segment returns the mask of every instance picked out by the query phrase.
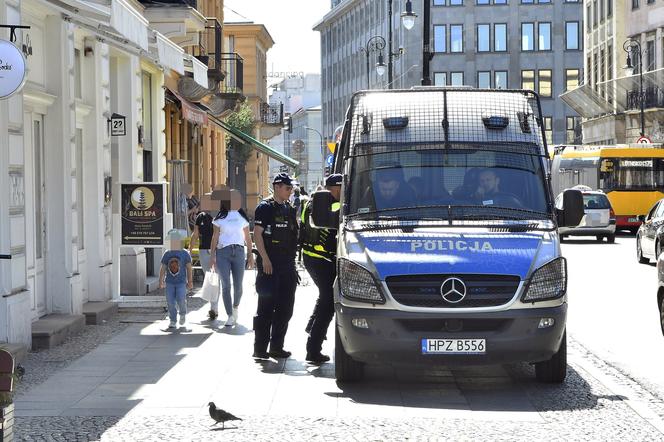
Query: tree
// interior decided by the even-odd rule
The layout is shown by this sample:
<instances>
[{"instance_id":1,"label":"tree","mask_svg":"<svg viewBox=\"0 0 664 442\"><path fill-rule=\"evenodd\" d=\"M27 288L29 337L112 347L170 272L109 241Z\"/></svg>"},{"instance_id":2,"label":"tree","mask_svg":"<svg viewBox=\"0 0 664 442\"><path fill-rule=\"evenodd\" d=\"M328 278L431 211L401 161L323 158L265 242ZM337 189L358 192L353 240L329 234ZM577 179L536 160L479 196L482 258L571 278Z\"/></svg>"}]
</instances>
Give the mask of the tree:
<instances>
[{"instance_id":1,"label":"tree","mask_svg":"<svg viewBox=\"0 0 664 442\"><path fill-rule=\"evenodd\" d=\"M246 134L251 135L255 125L253 112L250 106L246 102L241 105L239 110L230 114L226 121L233 128ZM227 150L234 160L241 163L246 163L251 154L252 148L250 145L239 141L231 137L227 137Z\"/></svg>"}]
</instances>

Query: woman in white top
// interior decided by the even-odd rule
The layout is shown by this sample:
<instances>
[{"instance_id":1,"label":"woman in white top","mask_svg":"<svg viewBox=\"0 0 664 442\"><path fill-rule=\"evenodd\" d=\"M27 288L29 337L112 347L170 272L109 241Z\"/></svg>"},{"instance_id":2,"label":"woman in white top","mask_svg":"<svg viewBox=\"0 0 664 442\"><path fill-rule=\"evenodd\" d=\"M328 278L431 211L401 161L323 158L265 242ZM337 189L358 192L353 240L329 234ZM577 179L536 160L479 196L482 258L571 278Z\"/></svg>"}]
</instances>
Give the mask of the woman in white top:
<instances>
[{"instance_id":1,"label":"woman in white top","mask_svg":"<svg viewBox=\"0 0 664 442\"><path fill-rule=\"evenodd\" d=\"M213 235L211 247L216 247L216 253L211 253L211 266L215 267L220 277L222 296L228 319L225 326L234 326L237 320L238 309L242 295L242 287L245 264L248 269L253 268L254 264L248 218L241 208L241 196L239 191L232 189L230 193L230 208L226 207L229 201L222 201L219 213L213 222ZM211 310L217 312L218 301L211 304ZM234 295L231 301L231 274L233 281ZM248 258L245 252L245 245L247 246Z\"/></svg>"}]
</instances>

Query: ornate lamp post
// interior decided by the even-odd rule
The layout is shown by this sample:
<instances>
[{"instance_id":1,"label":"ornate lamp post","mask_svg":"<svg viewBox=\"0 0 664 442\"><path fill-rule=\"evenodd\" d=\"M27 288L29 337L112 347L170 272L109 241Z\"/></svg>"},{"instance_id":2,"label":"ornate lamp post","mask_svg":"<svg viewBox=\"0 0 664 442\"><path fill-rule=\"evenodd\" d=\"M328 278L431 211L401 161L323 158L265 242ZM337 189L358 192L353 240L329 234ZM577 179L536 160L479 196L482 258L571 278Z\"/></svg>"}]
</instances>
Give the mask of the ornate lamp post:
<instances>
[{"instance_id":1,"label":"ornate lamp post","mask_svg":"<svg viewBox=\"0 0 664 442\"><path fill-rule=\"evenodd\" d=\"M640 118L641 129L640 133L641 137L645 136L644 102L645 100L643 88L643 67L642 58L646 51L642 49L640 43L635 40L628 40L623 43L623 48L627 55L626 65L624 68L628 76L632 76L634 73L634 68L632 58L632 54L638 54L639 87Z\"/></svg>"}]
</instances>

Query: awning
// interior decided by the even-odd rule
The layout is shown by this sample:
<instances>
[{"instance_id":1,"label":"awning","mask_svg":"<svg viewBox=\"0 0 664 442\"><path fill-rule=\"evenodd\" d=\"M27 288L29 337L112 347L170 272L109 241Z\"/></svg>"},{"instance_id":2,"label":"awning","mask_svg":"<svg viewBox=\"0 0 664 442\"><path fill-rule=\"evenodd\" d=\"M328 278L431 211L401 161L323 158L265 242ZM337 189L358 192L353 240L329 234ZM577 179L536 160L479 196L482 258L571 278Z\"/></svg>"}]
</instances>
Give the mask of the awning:
<instances>
[{"instance_id":1,"label":"awning","mask_svg":"<svg viewBox=\"0 0 664 442\"><path fill-rule=\"evenodd\" d=\"M638 93L640 90L640 76L636 74L630 76L622 77L605 82L598 83L600 87L605 87L609 97L615 101L618 112L623 112L629 109L630 94L632 97L632 106L635 99L638 104ZM664 68L643 73L643 89L646 91L651 88L655 88L664 89Z\"/></svg>"},{"instance_id":2,"label":"awning","mask_svg":"<svg viewBox=\"0 0 664 442\"><path fill-rule=\"evenodd\" d=\"M606 98L602 98L590 85L584 84L572 90L570 90L560 95L560 98L569 106L581 116L585 118L592 118L609 113L613 112L613 106L608 102Z\"/></svg>"},{"instance_id":3,"label":"awning","mask_svg":"<svg viewBox=\"0 0 664 442\"><path fill-rule=\"evenodd\" d=\"M271 147L265 144L245 133L234 128L224 121L214 117L210 117L211 120L225 130L230 136L239 141L250 145L258 151L284 164L294 167L299 166L299 162L275 150Z\"/></svg>"},{"instance_id":4,"label":"awning","mask_svg":"<svg viewBox=\"0 0 664 442\"><path fill-rule=\"evenodd\" d=\"M196 124L204 125L208 124L208 116L206 112L194 104L190 102L175 91L168 89L168 91L174 95L180 102L183 116L187 120Z\"/></svg>"},{"instance_id":5,"label":"awning","mask_svg":"<svg viewBox=\"0 0 664 442\"><path fill-rule=\"evenodd\" d=\"M153 37L150 46L150 52L159 62L163 66L176 72L181 75L184 75L184 61L183 57L184 53L183 49L171 41L166 37L157 31L152 31Z\"/></svg>"},{"instance_id":6,"label":"awning","mask_svg":"<svg viewBox=\"0 0 664 442\"><path fill-rule=\"evenodd\" d=\"M149 50L148 37L148 30L149 22L137 11L124 0L111 0L111 10L110 25L113 29L147 52Z\"/></svg>"}]
</instances>

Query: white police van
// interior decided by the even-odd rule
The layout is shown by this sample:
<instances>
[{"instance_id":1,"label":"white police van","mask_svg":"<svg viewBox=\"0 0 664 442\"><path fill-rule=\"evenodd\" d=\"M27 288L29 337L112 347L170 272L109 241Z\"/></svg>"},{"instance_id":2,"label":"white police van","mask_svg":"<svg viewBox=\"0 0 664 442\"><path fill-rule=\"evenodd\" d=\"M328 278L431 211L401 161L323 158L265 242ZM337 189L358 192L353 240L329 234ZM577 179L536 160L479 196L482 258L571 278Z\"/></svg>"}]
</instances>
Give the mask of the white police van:
<instances>
[{"instance_id":1,"label":"white police van","mask_svg":"<svg viewBox=\"0 0 664 442\"><path fill-rule=\"evenodd\" d=\"M561 254L557 229L558 225L577 225L584 213L581 193L574 190L565 192L563 210L556 210L551 192L547 148L543 136L541 111L537 94L527 91L429 88L416 90L360 91L353 96L335 159L334 172L343 174L341 211L331 211L332 196L326 190L313 195L313 220L317 227L338 228L337 279L335 283L336 335L336 376L339 381L361 380L365 363L456 365L504 363L524 361L534 363L538 380L562 383L566 374L567 266Z\"/></svg>"}]
</instances>

